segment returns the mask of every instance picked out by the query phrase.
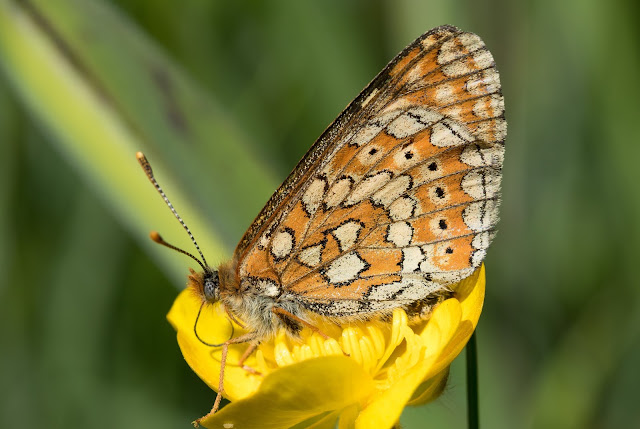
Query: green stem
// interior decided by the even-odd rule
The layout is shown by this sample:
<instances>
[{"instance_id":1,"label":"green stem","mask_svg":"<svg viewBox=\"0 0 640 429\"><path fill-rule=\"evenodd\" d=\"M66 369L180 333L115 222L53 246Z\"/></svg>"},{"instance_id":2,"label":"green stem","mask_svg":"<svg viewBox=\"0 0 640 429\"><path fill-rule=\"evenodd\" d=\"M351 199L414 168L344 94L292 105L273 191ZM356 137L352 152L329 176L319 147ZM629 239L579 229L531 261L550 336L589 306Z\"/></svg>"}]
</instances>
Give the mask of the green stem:
<instances>
[{"instance_id":1,"label":"green stem","mask_svg":"<svg viewBox=\"0 0 640 429\"><path fill-rule=\"evenodd\" d=\"M477 354L476 335L475 330L466 347L466 362L467 384L468 425L468 429L479 429L478 392Z\"/></svg>"}]
</instances>

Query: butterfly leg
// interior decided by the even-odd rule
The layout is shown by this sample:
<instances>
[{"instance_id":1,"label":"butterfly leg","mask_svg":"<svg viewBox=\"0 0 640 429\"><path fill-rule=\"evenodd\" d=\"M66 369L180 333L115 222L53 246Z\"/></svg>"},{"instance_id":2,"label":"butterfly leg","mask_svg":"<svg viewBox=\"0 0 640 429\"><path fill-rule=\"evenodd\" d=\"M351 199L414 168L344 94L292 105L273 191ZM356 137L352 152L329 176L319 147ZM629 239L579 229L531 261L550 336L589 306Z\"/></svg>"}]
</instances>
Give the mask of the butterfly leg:
<instances>
[{"instance_id":1,"label":"butterfly leg","mask_svg":"<svg viewBox=\"0 0 640 429\"><path fill-rule=\"evenodd\" d=\"M246 371L252 374L257 375L262 375L260 372L244 364L244 363L253 352L255 351L259 344L258 342L253 342L255 343L251 343L247 349L243 354L238 362L238 366L239 366Z\"/></svg>"},{"instance_id":2,"label":"butterfly leg","mask_svg":"<svg viewBox=\"0 0 640 429\"><path fill-rule=\"evenodd\" d=\"M226 305L224 308L226 313L231 320L243 329L246 329L246 327L239 321L237 319L229 309Z\"/></svg>"},{"instance_id":3,"label":"butterfly leg","mask_svg":"<svg viewBox=\"0 0 640 429\"><path fill-rule=\"evenodd\" d=\"M253 342L255 339L255 333L249 333L227 341L222 346L222 353L220 362L221 366L219 380L218 390L214 404L210 412L204 416L199 418L192 422L194 427L198 427L201 421L213 415L218 411L224 392L224 375L229 345L249 342Z\"/></svg>"},{"instance_id":4,"label":"butterfly leg","mask_svg":"<svg viewBox=\"0 0 640 429\"><path fill-rule=\"evenodd\" d=\"M306 321L291 313L290 312L278 307L272 307L272 312L278 316L286 325L288 325L288 321L284 319L289 319L301 324L307 327L322 337L326 340L330 339L330 337L320 330L320 329Z\"/></svg>"}]
</instances>

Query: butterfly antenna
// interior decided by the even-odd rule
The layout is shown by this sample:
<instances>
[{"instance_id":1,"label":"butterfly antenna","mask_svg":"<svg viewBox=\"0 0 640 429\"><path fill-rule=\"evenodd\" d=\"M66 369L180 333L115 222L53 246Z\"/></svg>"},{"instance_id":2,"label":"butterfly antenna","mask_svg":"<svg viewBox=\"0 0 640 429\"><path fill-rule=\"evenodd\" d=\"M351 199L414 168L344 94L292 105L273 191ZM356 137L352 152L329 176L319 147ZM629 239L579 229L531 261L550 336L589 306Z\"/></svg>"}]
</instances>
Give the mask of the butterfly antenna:
<instances>
[{"instance_id":1,"label":"butterfly antenna","mask_svg":"<svg viewBox=\"0 0 640 429\"><path fill-rule=\"evenodd\" d=\"M136 157L142 168L149 179L174 215L180 223L187 233L195 246L202 260L202 262L192 254L168 243L161 237L159 233L152 231L150 237L153 241L184 254L192 258L205 270L208 265L202 252L193 235L183 220L177 212L168 198L158 183L155 178L150 164L142 152L137 152Z\"/></svg>"}]
</instances>

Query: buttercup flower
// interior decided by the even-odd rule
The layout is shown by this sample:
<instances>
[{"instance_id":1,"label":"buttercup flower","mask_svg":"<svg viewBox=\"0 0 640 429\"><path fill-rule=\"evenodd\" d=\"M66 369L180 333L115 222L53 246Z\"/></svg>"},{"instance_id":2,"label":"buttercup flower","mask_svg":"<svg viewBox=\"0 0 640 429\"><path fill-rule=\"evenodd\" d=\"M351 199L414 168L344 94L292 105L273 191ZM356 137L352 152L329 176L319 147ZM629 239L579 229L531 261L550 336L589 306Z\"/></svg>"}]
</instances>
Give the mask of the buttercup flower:
<instances>
[{"instance_id":1,"label":"buttercup flower","mask_svg":"<svg viewBox=\"0 0 640 429\"><path fill-rule=\"evenodd\" d=\"M438 397L445 385L450 364L465 346L476 326L481 312L485 289L485 271L483 266L471 276L453 287L454 296L438 305L428 321L409 325L406 313L401 309L394 310L391 323L376 321L339 326L331 323L322 323L317 326L331 338L327 340L307 329L302 331L300 341L290 340L283 331L274 339L263 342L245 363L260 374L254 374L236 365L249 344L230 345L225 375L225 395L232 403L199 423L208 428L284 428L295 427L333 428L339 420L339 428L391 428L398 420L405 405L424 404ZM186 289L177 298L167 317L176 330L178 342L185 360L204 382L216 391L219 379L221 350L204 345L194 335L194 324L201 302ZM199 335L209 342L219 343L228 339L231 332L231 323L224 312L215 307L203 312L197 327ZM235 335L242 335L242 329L235 325Z\"/></svg>"}]
</instances>

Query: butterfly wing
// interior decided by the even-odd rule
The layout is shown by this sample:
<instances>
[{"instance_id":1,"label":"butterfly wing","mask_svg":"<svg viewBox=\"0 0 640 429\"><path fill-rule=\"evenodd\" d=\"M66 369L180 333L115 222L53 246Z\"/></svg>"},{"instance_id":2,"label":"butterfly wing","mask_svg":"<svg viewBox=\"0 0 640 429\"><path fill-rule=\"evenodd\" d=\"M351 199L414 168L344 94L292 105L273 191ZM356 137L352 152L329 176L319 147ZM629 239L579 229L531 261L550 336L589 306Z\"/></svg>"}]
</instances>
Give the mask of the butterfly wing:
<instances>
[{"instance_id":1,"label":"butterfly wing","mask_svg":"<svg viewBox=\"0 0 640 429\"><path fill-rule=\"evenodd\" d=\"M270 200L239 243L235 254L238 276L258 287L276 287L296 295L303 305L321 315L347 316L389 309L427 298L431 294L470 275L481 263L494 233L497 221L506 124L499 79L492 56L478 36L444 25L430 31L413 42L390 63L326 130Z\"/></svg>"}]
</instances>

